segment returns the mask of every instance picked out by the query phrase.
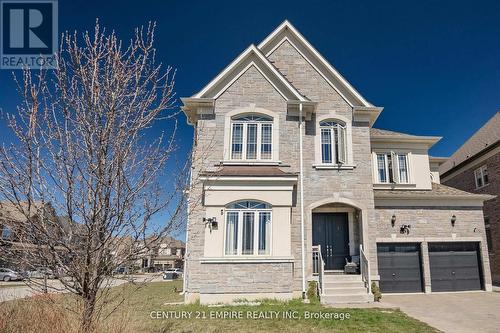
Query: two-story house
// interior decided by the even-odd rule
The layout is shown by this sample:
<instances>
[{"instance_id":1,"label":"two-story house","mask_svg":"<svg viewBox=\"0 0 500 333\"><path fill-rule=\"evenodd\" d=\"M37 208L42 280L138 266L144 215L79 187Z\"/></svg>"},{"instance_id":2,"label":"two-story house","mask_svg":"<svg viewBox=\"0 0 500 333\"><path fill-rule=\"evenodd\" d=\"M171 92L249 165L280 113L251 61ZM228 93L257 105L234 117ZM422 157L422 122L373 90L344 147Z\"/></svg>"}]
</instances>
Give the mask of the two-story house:
<instances>
[{"instance_id":1,"label":"two-story house","mask_svg":"<svg viewBox=\"0 0 500 333\"><path fill-rule=\"evenodd\" d=\"M476 132L444 163L440 166L441 176L444 184L466 191L474 193L495 195L496 197L485 202L483 210L484 212L485 230L490 258L492 278L496 284L500 284L500 112L498 112Z\"/></svg>"},{"instance_id":2,"label":"two-story house","mask_svg":"<svg viewBox=\"0 0 500 333\"><path fill-rule=\"evenodd\" d=\"M251 45L198 93L182 100L188 121L195 129L195 141L187 234L185 290L186 301L223 302L239 299L304 297L310 281L317 281L322 302L365 302L371 300L370 287L372 281L379 284L382 292L427 292L492 289L481 205L489 196L472 194L440 185L438 169L441 159L429 158L428 151L440 138L405 134L372 128L383 109L371 104L347 82L287 20L257 46Z\"/></svg>"}]
</instances>

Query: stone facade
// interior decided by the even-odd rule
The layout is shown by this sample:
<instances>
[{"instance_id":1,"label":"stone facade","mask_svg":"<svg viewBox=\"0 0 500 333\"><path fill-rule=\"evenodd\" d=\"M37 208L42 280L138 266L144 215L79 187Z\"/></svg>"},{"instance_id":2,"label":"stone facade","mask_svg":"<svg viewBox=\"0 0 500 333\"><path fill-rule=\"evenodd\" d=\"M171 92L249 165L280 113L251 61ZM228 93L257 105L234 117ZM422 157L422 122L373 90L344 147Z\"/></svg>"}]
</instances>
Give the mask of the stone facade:
<instances>
[{"instance_id":1,"label":"stone facade","mask_svg":"<svg viewBox=\"0 0 500 333\"><path fill-rule=\"evenodd\" d=\"M491 267L491 272L495 283L500 284L500 152L497 152L480 163L471 165L464 166L460 171L452 176L447 178L443 183L449 186L464 190L472 193L496 195L496 198L489 200L484 203L484 218L489 220L490 227L489 230L491 242L489 252ZM489 178L489 184L481 188L477 189L475 184L474 171L478 166L486 165L488 170Z\"/></svg>"},{"instance_id":2,"label":"stone facade","mask_svg":"<svg viewBox=\"0 0 500 333\"><path fill-rule=\"evenodd\" d=\"M410 237L418 237L424 248L429 237L449 240L465 238L481 242L484 251L484 228L481 209L422 207L394 208L375 207L372 168L372 152L369 120L358 121L354 119L354 108L338 90L330 84L303 54L288 41L284 40L266 57L294 88L316 104L312 118L306 121L303 138L303 154L305 249L305 277L312 278L312 213L323 210L348 212L351 225L351 254L359 254L359 244L363 245L371 265L371 274L376 281L378 275L376 243L380 239L391 239L395 241L408 241L390 229L390 218L395 212L402 220L414 225ZM288 258L263 259L246 262L233 258L229 259L205 258L206 227L203 221L209 208L204 207L204 197L208 191L199 177L200 173L221 165L228 148L226 115L239 109L258 108L274 113L278 117L279 131L279 161L275 161L284 172L295 175L300 172L299 140L300 134L298 117L288 113L287 101L255 65L250 65L214 99L213 114L196 119L196 148L193 155L192 188L190 192L190 207L187 231L186 280L186 299L190 301L200 298L204 302L249 296L290 297L302 293L302 269L300 183L294 184L293 199L289 206L290 234L282 234L291 239L291 250ZM349 153L352 164L344 168L317 168L317 136L318 120L329 117L340 119L349 125ZM449 226L449 219L455 213L460 221L452 231ZM210 207L211 211L221 211L222 222L224 206ZM484 262L485 272L490 272L487 258ZM476 232L472 233L472 225L477 226ZM225 246L222 241L214 246Z\"/></svg>"},{"instance_id":3,"label":"stone facade","mask_svg":"<svg viewBox=\"0 0 500 333\"><path fill-rule=\"evenodd\" d=\"M480 254L483 259L482 265L484 286L491 289L491 283L490 267L487 254L486 237L481 207L421 207L375 207L375 220L373 224L375 239L371 247L376 253L376 244L383 242L413 242L421 244L424 283L426 291L430 291L431 284L428 254L428 242L434 242L463 241L480 242ZM399 229L400 224L411 225L409 234L400 234ZM394 214L398 222L392 228L391 219ZM451 218L454 214L456 218L455 227L451 223ZM376 265L375 260L371 263Z\"/></svg>"}]
</instances>

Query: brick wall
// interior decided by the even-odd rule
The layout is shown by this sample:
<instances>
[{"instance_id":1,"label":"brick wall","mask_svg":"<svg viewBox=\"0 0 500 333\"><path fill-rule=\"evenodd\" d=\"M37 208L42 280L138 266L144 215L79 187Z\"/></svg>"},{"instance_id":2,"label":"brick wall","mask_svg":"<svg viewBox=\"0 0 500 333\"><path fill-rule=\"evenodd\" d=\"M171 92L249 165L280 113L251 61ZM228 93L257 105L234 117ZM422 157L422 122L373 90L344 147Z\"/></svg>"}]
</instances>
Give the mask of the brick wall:
<instances>
[{"instance_id":1,"label":"brick wall","mask_svg":"<svg viewBox=\"0 0 500 333\"><path fill-rule=\"evenodd\" d=\"M488 218L490 223L490 230L492 242L492 246L489 250L493 278L500 285L500 153L497 153L476 166L472 167L468 166L463 168L463 171L452 178L445 181L444 184L453 187L473 193L497 195L496 198L485 202L483 210L484 216ZM474 170L485 164L487 165L489 177L489 184L479 189L476 189L474 174Z\"/></svg>"}]
</instances>

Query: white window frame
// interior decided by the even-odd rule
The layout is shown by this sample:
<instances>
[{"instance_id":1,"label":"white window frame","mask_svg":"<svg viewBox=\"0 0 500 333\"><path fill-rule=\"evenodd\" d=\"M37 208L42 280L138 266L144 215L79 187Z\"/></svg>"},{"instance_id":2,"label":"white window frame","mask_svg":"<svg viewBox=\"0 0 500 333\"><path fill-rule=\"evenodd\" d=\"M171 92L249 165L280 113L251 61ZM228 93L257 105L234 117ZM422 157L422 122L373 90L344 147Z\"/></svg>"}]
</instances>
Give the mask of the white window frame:
<instances>
[{"instance_id":1,"label":"white window frame","mask_svg":"<svg viewBox=\"0 0 500 333\"><path fill-rule=\"evenodd\" d=\"M272 241L273 237L272 233L273 225L272 208L269 204L270 208L250 209L246 209L244 208L240 209L226 208L224 216L224 226L223 249L223 253L225 257L239 257L243 256L256 257L263 257L272 255ZM254 216L253 245L253 254L242 254L243 246L243 212L253 212ZM238 212L237 231L237 254L226 254L227 228L227 220L229 212ZM269 213L270 217L269 238L269 250L267 254L259 254L259 231L260 227L259 214L262 212ZM255 200L247 200L250 201L257 201Z\"/></svg>"},{"instance_id":2,"label":"white window frame","mask_svg":"<svg viewBox=\"0 0 500 333\"><path fill-rule=\"evenodd\" d=\"M485 186L489 184L489 177L487 167L487 165L485 164L480 167L475 169L474 172L474 177L476 188L477 189L483 188ZM478 179L478 175L481 180L482 184L483 185L479 186ZM488 182L485 182L485 173L488 177Z\"/></svg>"},{"instance_id":3,"label":"white window frame","mask_svg":"<svg viewBox=\"0 0 500 333\"><path fill-rule=\"evenodd\" d=\"M318 170L325 169L351 170L355 168L356 166L353 159L353 153L352 130L351 120L341 115L335 113L331 113L320 116L316 119L315 150L315 160L313 167ZM332 163L323 163L321 132L321 123L328 121L337 123L344 128L344 145L343 143L345 154L343 164L336 164L333 159L335 155L335 148L332 148ZM333 136L332 137L332 144L334 143Z\"/></svg>"},{"instance_id":4,"label":"white window frame","mask_svg":"<svg viewBox=\"0 0 500 333\"><path fill-rule=\"evenodd\" d=\"M375 180L377 184L398 184L405 185L412 184L411 161L411 155L409 152L399 151L375 151L373 154L373 160L375 172ZM407 181L402 183L400 179L399 168L399 155L406 155L406 163ZM384 156L385 170L386 181L384 183L380 180L378 164L378 158L379 154ZM393 182L391 182L389 174L389 161L388 157L390 154L391 158L391 166L393 178Z\"/></svg>"},{"instance_id":5,"label":"white window frame","mask_svg":"<svg viewBox=\"0 0 500 333\"><path fill-rule=\"evenodd\" d=\"M231 161L260 161L269 162L274 160L274 150L275 145L273 136L274 126L272 117L270 120L252 120L248 121L240 120L236 119L236 120L231 119L230 128L229 156ZM233 153L232 149L233 143L233 129L235 124L240 124L243 126L242 151L242 159L237 159L233 158ZM256 159L249 159L247 156L247 152L248 136L247 138L249 124L257 124L257 140ZM267 124L271 126L271 154L270 158L262 159L262 124ZM263 117L269 118L269 116L265 115ZM241 115L242 118L246 115Z\"/></svg>"},{"instance_id":6,"label":"white window frame","mask_svg":"<svg viewBox=\"0 0 500 333\"><path fill-rule=\"evenodd\" d=\"M319 126L320 136L321 163L324 165L341 165L346 164L347 150L347 141L346 126L337 120L331 119L321 121ZM330 153L331 155L331 162L325 162L323 154L323 142L322 137L323 131L328 131L330 134L330 142L329 142L331 149ZM334 124L327 125L320 125L325 122L330 122ZM341 154L340 146L342 146L343 154ZM337 133L338 141L335 134L335 133ZM338 160L336 159L338 154Z\"/></svg>"}]
</instances>

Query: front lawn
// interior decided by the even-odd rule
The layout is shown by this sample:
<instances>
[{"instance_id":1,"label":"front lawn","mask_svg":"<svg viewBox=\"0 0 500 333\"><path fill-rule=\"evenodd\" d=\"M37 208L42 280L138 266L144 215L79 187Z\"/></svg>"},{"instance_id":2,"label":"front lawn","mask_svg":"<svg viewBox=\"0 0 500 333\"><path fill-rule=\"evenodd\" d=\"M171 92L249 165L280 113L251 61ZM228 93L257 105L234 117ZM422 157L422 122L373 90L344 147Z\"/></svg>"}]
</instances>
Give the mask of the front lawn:
<instances>
[{"instance_id":1,"label":"front lawn","mask_svg":"<svg viewBox=\"0 0 500 333\"><path fill-rule=\"evenodd\" d=\"M184 305L164 304L169 303L181 302L184 298L176 291L181 289L182 281L168 282L152 282L140 288L130 284L115 287L111 291L113 302L109 303L110 308L122 300L119 295L126 295L125 300L119 309L112 314L101 328L102 332L228 332L301 332L434 332L438 331L398 310L392 309L350 309L325 307L318 304L304 304L299 300L284 302L269 300L262 301L260 305L216 306L204 306L197 304ZM20 328L24 332L55 332L53 323L43 323L45 315L40 315L40 306L32 306L35 299L12 301L8 306L0 307L0 317L9 315L9 322L5 321L3 327L0 319L0 332L17 332ZM36 308L38 320L24 323L16 326L9 325L14 319L27 321L26 310ZM58 295L51 298L59 304L70 301L71 295ZM60 332L70 332L78 325L74 323L64 327ZM65 318L58 316L53 320L68 322L69 315ZM16 306L21 308L16 311L11 311ZM53 314L53 310L46 312ZM315 316L320 318L306 318Z\"/></svg>"}]
</instances>

